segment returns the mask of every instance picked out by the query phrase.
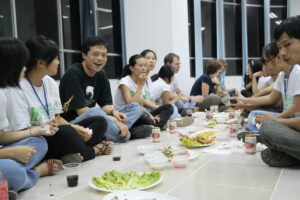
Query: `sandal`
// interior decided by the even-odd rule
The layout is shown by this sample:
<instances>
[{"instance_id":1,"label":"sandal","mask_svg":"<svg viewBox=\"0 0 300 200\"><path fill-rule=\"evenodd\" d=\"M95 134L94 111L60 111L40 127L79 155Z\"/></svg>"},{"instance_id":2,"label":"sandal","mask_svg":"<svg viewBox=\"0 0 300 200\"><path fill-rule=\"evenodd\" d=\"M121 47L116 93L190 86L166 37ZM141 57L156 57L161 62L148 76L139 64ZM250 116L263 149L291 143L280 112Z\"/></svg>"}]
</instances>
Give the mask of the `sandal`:
<instances>
[{"instance_id":1,"label":"sandal","mask_svg":"<svg viewBox=\"0 0 300 200\"><path fill-rule=\"evenodd\" d=\"M98 150L97 154L96 152L95 155L95 156L102 155L107 155L111 154L112 150L111 144L113 144L113 142L109 141L102 141L102 142L94 146L94 148Z\"/></svg>"},{"instance_id":2,"label":"sandal","mask_svg":"<svg viewBox=\"0 0 300 200\"><path fill-rule=\"evenodd\" d=\"M55 159L49 159L43 162L46 163L47 163L48 167L48 172L46 176L54 175L55 174L62 169L62 165L63 165L62 161ZM56 166L54 165L57 165L58 170L55 169Z\"/></svg>"}]
</instances>

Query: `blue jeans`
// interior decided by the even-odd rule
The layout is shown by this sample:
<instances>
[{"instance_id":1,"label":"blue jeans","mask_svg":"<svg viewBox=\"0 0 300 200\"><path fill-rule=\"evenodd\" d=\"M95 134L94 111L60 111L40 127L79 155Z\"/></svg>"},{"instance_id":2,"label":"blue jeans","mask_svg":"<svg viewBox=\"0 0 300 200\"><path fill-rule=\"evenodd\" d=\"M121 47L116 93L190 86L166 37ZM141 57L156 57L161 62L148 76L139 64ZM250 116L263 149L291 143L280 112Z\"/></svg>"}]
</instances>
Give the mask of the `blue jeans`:
<instances>
[{"instance_id":1,"label":"blue jeans","mask_svg":"<svg viewBox=\"0 0 300 200\"><path fill-rule=\"evenodd\" d=\"M41 175L36 171L31 169L34 167L43 159L48 149L47 143L43 136L33 137L27 138L11 144L5 146L1 148L1 149L23 145L30 146L35 148L36 152L29 160L27 163L21 163L12 159L0 159L0 169L6 178L8 182L9 188L10 189L17 191L28 189L34 186Z\"/></svg>"},{"instance_id":2,"label":"blue jeans","mask_svg":"<svg viewBox=\"0 0 300 200\"><path fill-rule=\"evenodd\" d=\"M177 101L175 105L176 105L179 111L184 108L187 109L192 109L190 110L194 109L194 108L196 104L196 102L184 102L180 100L178 101Z\"/></svg>"},{"instance_id":3,"label":"blue jeans","mask_svg":"<svg viewBox=\"0 0 300 200\"><path fill-rule=\"evenodd\" d=\"M114 121L112 121L104 111L99 107L94 107L92 108L91 108L86 112L70 122L71 123L75 124L81 121L90 117L99 116L100 116L104 117L107 121L107 128L104 134L107 140L119 143L128 141L130 137L130 134L127 135L127 137L121 137L119 136L120 132L119 128ZM119 108L119 112L126 114L128 121L125 123L128 128L131 128L134 123L140 118L143 113L141 106L137 103L131 103L124 106L120 109Z\"/></svg>"},{"instance_id":4,"label":"blue jeans","mask_svg":"<svg viewBox=\"0 0 300 200\"><path fill-rule=\"evenodd\" d=\"M258 133L258 129L257 129L255 121L254 121L256 116L258 115L262 115L266 113L269 113L273 115L274 116L278 115L280 113L276 112L273 112L265 110L255 110L251 111L248 117L248 122L246 128L247 131L255 133Z\"/></svg>"},{"instance_id":5,"label":"blue jeans","mask_svg":"<svg viewBox=\"0 0 300 200\"><path fill-rule=\"evenodd\" d=\"M175 104L171 104L173 107L173 112L169 119L172 120L176 119L181 118L181 115L179 113L178 108Z\"/></svg>"}]
</instances>

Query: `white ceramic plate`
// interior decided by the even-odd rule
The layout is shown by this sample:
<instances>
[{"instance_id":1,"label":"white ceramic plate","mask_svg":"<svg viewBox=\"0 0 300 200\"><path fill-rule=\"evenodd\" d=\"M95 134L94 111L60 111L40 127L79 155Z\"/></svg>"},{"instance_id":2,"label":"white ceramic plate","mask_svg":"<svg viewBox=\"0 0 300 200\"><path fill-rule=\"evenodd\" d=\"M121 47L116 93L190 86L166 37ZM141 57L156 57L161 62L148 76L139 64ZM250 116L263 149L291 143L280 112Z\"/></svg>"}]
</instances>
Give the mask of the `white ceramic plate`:
<instances>
[{"instance_id":1,"label":"white ceramic plate","mask_svg":"<svg viewBox=\"0 0 300 200\"><path fill-rule=\"evenodd\" d=\"M140 145L136 147L138 151L140 154L144 154L152 152L154 152L156 148L155 145L148 144L150 145Z\"/></svg>"},{"instance_id":2,"label":"white ceramic plate","mask_svg":"<svg viewBox=\"0 0 300 200\"><path fill-rule=\"evenodd\" d=\"M165 200L178 200L177 198L164 194L157 193L144 191L127 191L121 192L121 191L119 192L114 192L107 195L102 199L105 200L114 200L114 199L116 196L118 200L140 200L146 199Z\"/></svg>"},{"instance_id":3,"label":"white ceramic plate","mask_svg":"<svg viewBox=\"0 0 300 200\"><path fill-rule=\"evenodd\" d=\"M92 188L96 190L102 191L105 192L121 192L123 191L117 190L108 190L104 188L97 187L92 181L92 179L90 180L88 185ZM144 187L132 190L123 190L126 191L137 191L147 189L155 186L161 183L163 179L162 175L161 178L155 183L154 183L151 185ZM137 174L141 174L143 173L139 173Z\"/></svg>"},{"instance_id":4,"label":"white ceramic plate","mask_svg":"<svg viewBox=\"0 0 300 200\"><path fill-rule=\"evenodd\" d=\"M159 158L165 158L164 154L162 152L156 151L157 152L149 153L145 154L146 159ZM188 150L189 155L189 159L191 160L197 158L199 155L200 154L196 151L192 150Z\"/></svg>"}]
</instances>

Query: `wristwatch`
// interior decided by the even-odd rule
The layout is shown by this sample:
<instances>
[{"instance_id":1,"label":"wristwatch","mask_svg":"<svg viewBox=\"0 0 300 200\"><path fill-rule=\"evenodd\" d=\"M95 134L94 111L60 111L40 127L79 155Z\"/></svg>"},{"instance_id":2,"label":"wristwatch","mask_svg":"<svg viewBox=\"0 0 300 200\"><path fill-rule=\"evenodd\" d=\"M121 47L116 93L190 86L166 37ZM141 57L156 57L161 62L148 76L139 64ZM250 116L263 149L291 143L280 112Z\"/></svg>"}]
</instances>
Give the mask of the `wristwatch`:
<instances>
[{"instance_id":1,"label":"wristwatch","mask_svg":"<svg viewBox=\"0 0 300 200\"><path fill-rule=\"evenodd\" d=\"M188 100L191 104L192 100L192 97L190 96L189 95Z\"/></svg>"}]
</instances>

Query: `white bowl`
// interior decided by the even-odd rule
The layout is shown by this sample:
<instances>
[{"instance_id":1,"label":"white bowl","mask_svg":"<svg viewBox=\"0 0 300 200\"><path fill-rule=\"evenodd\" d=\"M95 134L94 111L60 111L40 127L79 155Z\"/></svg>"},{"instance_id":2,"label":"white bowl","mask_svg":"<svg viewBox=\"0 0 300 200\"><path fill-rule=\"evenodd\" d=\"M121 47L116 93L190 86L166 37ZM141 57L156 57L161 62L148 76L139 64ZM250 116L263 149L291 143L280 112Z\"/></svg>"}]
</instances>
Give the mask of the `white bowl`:
<instances>
[{"instance_id":1,"label":"white bowl","mask_svg":"<svg viewBox=\"0 0 300 200\"><path fill-rule=\"evenodd\" d=\"M138 148L137 149L140 154L144 154L154 152L155 150L155 146L153 145L140 145L136 147Z\"/></svg>"},{"instance_id":2,"label":"white bowl","mask_svg":"<svg viewBox=\"0 0 300 200\"><path fill-rule=\"evenodd\" d=\"M172 160L172 163L175 168L185 168L187 165L189 161L189 157L185 155L182 155L178 156L174 156Z\"/></svg>"},{"instance_id":3,"label":"white bowl","mask_svg":"<svg viewBox=\"0 0 300 200\"><path fill-rule=\"evenodd\" d=\"M147 159L148 162L152 169L156 170L160 170L164 168L168 165L168 158L150 158L152 159Z\"/></svg>"}]
</instances>

